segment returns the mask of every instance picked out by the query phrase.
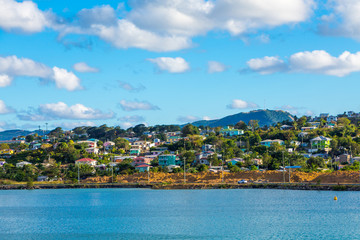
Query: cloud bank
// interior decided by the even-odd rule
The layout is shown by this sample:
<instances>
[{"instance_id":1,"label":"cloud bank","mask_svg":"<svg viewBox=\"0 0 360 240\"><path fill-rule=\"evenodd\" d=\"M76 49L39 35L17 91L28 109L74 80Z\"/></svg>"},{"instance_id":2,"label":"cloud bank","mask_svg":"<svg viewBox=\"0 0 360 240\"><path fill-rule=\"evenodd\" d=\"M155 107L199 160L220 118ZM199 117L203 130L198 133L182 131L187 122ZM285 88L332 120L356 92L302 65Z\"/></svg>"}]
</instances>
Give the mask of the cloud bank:
<instances>
[{"instance_id":1,"label":"cloud bank","mask_svg":"<svg viewBox=\"0 0 360 240\"><path fill-rule=\"evenodd\" d=\"M290 56L288 62L286 62L278 57L268 57L252 59L247 62L248 68L253 71L263 74L270 74L278 72L293 72L315 74L321 74L342 77L346 76L354 72L360 72L360 52L352 53L345 51L337 57L331 55L323 50L316 50L311 52L308 51L296 53Z\"/></svg>"}]
</instances>

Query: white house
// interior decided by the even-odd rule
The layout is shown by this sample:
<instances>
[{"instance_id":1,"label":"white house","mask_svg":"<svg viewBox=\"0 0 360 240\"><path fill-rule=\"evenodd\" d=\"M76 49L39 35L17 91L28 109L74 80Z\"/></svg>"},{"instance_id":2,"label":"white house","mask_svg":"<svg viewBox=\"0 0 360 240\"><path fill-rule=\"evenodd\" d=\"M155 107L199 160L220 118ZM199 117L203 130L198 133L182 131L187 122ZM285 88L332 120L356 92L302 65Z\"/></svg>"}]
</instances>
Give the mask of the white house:
<instances>
[{"instance_id":1,"label":"white house","mask_svg":"<svg viewBox=\"0 0 360 240\"><path fill-rule=\"evenodd\" d=\"M32 164L26 161L21 161L23 162L16 163L16 167L18 168L22 168L23 167L26 165L32 165Z\"/></svg>"}]
</instances>

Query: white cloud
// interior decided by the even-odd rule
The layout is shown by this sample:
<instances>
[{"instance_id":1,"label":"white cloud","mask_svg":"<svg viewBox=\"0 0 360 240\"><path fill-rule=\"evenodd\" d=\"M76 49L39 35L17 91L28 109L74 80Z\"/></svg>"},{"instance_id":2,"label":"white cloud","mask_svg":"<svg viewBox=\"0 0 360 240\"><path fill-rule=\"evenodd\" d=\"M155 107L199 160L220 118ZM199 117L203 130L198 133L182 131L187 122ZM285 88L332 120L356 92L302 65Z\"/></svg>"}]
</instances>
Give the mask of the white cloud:
<instances>
[{"instance_id":1,"label":"white cloud","mask_svg":"<svg viewBox=\"0 0 360 240\"><path fill-rule=\"evenodd\" d=\"M356 39L356 40L360 41L360 21L359 17L360 7L360 2L356 0L329 0L328 3L332 10L329 15L325 15L321 17L322 22L319 27L320 33L327 35L335 35L344 36Z\"/></svg>"},{"instance_id":2,"label":"white cloud","mask_svg":"<svg viewBox=\"0 0 360 240\"><path fill-rule=\"evenodd\" d=\"M19 57L12 55L14 56L0 57L0 72L1 74L5 74L9 76L27 76L31 77L50 78L53 72L52 72L51 68L50 68L43 64L32 60L27 58L17 58Z\"/></svg>"},{"instance_id":3,"label":"white cloud","mask_svg":"<svg viewBox=\"0 0 360 240\"><path fill-rule=\"evenodd\" d=\"M94 122L90 121L85 121L81 122L69 122L55 123L51 125L54 127L61 127L65 129L71 129L69 130L76 128L76 127L89 126L96 126L96 124Z\"/></svg>"},{"instance_id":4,"label":"white cloud","mask_svg":"<svg viewBox=\"0 0 360 240\"><path fill-rule=\"evenodd\" d=\"M27 1L19 2L12 0L0 0L0 28L1 28L7 31L14 30L18 30L29 33L39 32L43 31L45 27L50 25L51 13L47 12L43 12L39 9L35 3L31 1Z\"/></svg>"},{"instance_id":5,"label":"white cloud","mask_svg":"<svg viewBox=\"0 0 360 240\"><path fill-rule=\"evenodd\" d=\"M306 110L305 116L314 116L315 114L313 111L309 110L307 112Z\"/></svg>"},{"instance_id":6,"label":"white cloud","mask_svg":"<svg viewBox=\"0 0 360 240\"><path fill-rule=\"evenodd\" d=\"M232 109L243 109L256 108L259 106L256 104L251 102L247 102L243 100L239 99L234 99L231 104L227 105L227 108Z\"/></svg>"},{"instance_id":7,"label":"white cloud","mask_svg":"<svg viewBox=\"0 0 360 240\"><path fill-rule=\"evenodd\" d=\"M70 72L69 73L66 69L62 69L57 67L53 67L53 71L54 73L53 78L58 88L64 88L70 91L72 91L82 89L80 82L80 80L74 73Z\"/></svg>"},{"instance_id":8,"label":"white cloud","mask_svg":"<svg viewBox=\"0 0 360 240\"><path fill-rule=\"evenodd\" d=\"M353 54L347 51L343 52L340 56L336 57L332 56L324 50L316 50L311 52L308 51L296 53L290 56L288 63L286 63L282 60L277 57L267 57L260 59L252 59L247 63L250 69L254 71L258 72L262 74L268 74L282 71L295 72L300 72L314 74L322 74L341 77L348 75L351 73L360 71L360 52L355 53Z\"/></svg>"},{"instance_id":9,"label":"white cloud","mask_svg":"<svg viewBox=\"0 0 360 240\"><path fill-rule=\"evenodd\" d=\"M177 121L185 123L192 122L200 120L200 118L199 117L188 115L190 116L179 116L177 119Z\"/></svg>"},{"instance_id":10,"label":"white cloud","mask_svg":"<svg viewBox=\"0 0 360 240\"><path fill-rule=\"evenodd\" d=\"M299 110L303 109L303 107L297 107L289 105L284 105L280 107L274 107L274 109L278 109L286 111L294 115L298 115L299 114Z\"/></svg>"},{"instance_id":11,"label":"white cloud","mask_svg":"<svg viewBox=\"0 0 360 240\"><path fill-rule=\"evenodd\" d=\"M269 35L265 34L262 34L258 36L257 35L256 39L261 42L264 43L268 43L270 42L270 38Z\"/></svg>"},{"instance_id":12,"label":"white cloud","mask_svg":"<svg viewBox=\"0 0 360 240\"><path fill-rule=\"evenodd\" d=\"M145 120L145 118L141 116L137 115L132 115L134 116L125 116L118 119L120 121L122 121L118 124L124 129L126 129L132 127L136 124L138 123L142 123L146 125Z\"/></svg>"},{"instance_id":13,"label":"white cloud","mask_svg":"<svg viewBox=\"0 0 360 240\"><path fill-rule=\"evenodd\" d=\"M142 0L128 2L131 10L124 12L124 18L117 18L114 9L108 5L98 6L91 9L84 9L79 12L76 19L72 23L52 25L52 27L60 32L61 37L71 33L97 36L118 48L129 48L134 47L158 52L175 51L188 48L193 46L191 38L197 36L204 35L211 31L227 31L234 35L250 33L263 28L271 28L283 25L291 25L305 21L311 16L315 4L313 0L264 0L220 0L216 1L198 0L169 0L165 1L161 0L146 1Z\"/></svg>"},{"instance_id":14,"label":"white cloud","mask_svg":"<svg viewBox=\"0 0 360 240\"><path fill-rule=\"evenodd\" d=\"M215 61L209 61L208 64L208 72L211 73L223 72L228 69L227 68L224 64L223 64L219 62Z\"/></svg>"},{"instance_id":15,"label":"white cloud","mask_svg":"<svg viewBox=\"0 0 360 240\"><path fill-rule=\"evenodd\" d=\"M297 53L291 56L289 61L291 69L294 71L331 75L341 77L345 76L353 72L360 72L360 52L353 54L347 51L343 52L339 57L334 57L325 51L322 50L318 51L307 52L303 52Z\"/></svg>"},{"instance_id":16,"label":"white cloud","mask_svg":"<svg viewBox=\"0 0 360 240\"><path fill-rule=\"evenodd\" d=\"M209 1L199 0L184 0L180 1L176 0L169 0L165 1L161 0L155 0L151 1L134 1L132 5L133 9L128 15L128 19L141 28L160 33L181 36L192 36L205 34L214 27L214 26L209 16L214 7L213 3Z\"/></svg>"},{"instance_id":17,"label":"white cloud","mask_svg":"<svg viewBox=\"0 0 360 240\"><path fill-rule=\"evenodd\" d=\"M134 100L136 101L131 101L121 100L120 103L121 108L125 111L129 111L144 110L160 110L160 108L159 107L152 104L146 101L140 101Z\"/></svg>"},{"instance_id":18,"label":"white cloud","mask_svg":"<svg viewBox=\"0 0 360 240\"><path fill-rule=\"evenodd\" d=\"M85 106L81 104L77 104L70 106L62 102L52 103L40 105L38 109L29 112L24 114L19 114L18 117L22 120L38 121L58 119L109 119L114 117L114 113L110 112L109 113L105 113L100 110L95 109Z\"/></svg>"},{"instance_id":19,"label":"white cloud","mask_svg":"<svg viewBox=\"0 0 360 240\"><path fill-rule=\"evenodd\" d=\"M312 13L312 10L314 6L314 1L310 0L294 0L290 1L286 0L269 0L265 1L261 0L218 0L211 15L216 19L217 23L234 35L241 34L256 29L267 27L274 27L286 24L294 24L305 21L309 18Z\"/></svg>"},{"instance_id":20,"label":"white cloud","mask_svg":"<svg viewBox=\"0 0 360 240\"><path fill-rule=\"evenodd\" d=\"M0 87L6 87L10 85L11 85L12 81L12 78L9 76L4 74L0 74Z\"/></svg>"},{"instance_id":21,"label":"white cloud","mask_svg":"<svg viewBox=\"0 0 360 240\"><path fill-rule=\"evenodd\" d=\"M210 120L212 120L212 118L208 116L205 116L201 119L209 121Z\"/></svg>"},{"instance_id":22,"label":"white cloud","mask_svg":"<svg viewBox=\"0 0 360 240\"><path fill-rule=\"evenodd\" d=\"M122 127L120 128L127 129L133 126L134 124L130 122L121 122L119 125Z\"/></svg>"},{"instance_id":23,"label":"white cloud","mask_svg":"<svg viewBox=\"0 0 360 240\"><path fill-rule=\"evenodd\" d=\"M118 48L138 48L156 52L175 51L188 48L192 46L191 40L187 38L182 36L166 35L161 35L148 31L139 28L131 22L122 18L121 20L118 20L117 25L113 26L107 26L99 24L93 25L91 27L88 31L90 34L98 36L102 39L112 44Z\"/></svg>"},{"instance_id":24,"label":"white cloud","mask_svg":"<svg viewBox=\"0 0 360 240\"><path fill-rule=\"evenodd\" d=\"M167 71L171 73L181 73L189 70L190 69L189 65L183 58L179 57L174 58L166 57L161 57L153 59L149 59L147 60L155 64L159 70L163 71Z\"/></svg>"},{"instance_id":25,"label":"white cloud","mask_svg":"<svg viewBox=\"0 0 360 240\"><path fill-rule=\"evenodd\" d=\"M132 115L134 116L125 116L118 119L120 121L132 123L137 123L145 121L145 118L141 116L137 115Z\"/></svg>"},{"instance_id":26,"label":"white cloud","mask_svg":"<svg viewBox=\"0 0 360 240\"><path fill-rule=\"evenodd\" d=\"M314 6L314 0L251 0L219 0L215 1L201 0L154 0L150 1L144 0L137 0L128 2L129 10L122 9L124 18L119 18L115 9L108 5L96 6L90 9L82 9L71 22L66 22L64 18L57 16L50 11L41 11L33 1L18 2L13 0L0 0L0 28L7 30L18 30L29 33L40 32L47 27L60 33L60 39L69 34L78 34L96 36L118 48L138 48L156 52L175 51L188 48L193 46L191 38L198 36L205 35L211 31L227 31L234 35L252 33L260 29L294 24L305 21L311 16Z\"/></svg>"},{"instance_id":27,"label":"white cloud","mask_svg":"<svg viewBox=\"0 0 360 240\"><path fill-rule=\"evenodd\" d=\"M263 58L252 59L247 62L248 67L252 70L260 73L261 74L269 74L286 70L286 65L283 60L279 59L279 57L270 57L266 56Z\"/></svg>"},{"instance_id":28,"label":"white cloud","mask_svg":"<svg viewBox=\"0 0 360 240\"><path fill-rule=\"evenodd\" d=\"M80 80L78 77L71 72L69 72L65 69L60 68L56 67L51 68L41 63L32 60L27 58L19 58L16 56L9 56L5 57L0 57L0 87L10 86L13 77L21 76L32 77L37 77L54 81L58 88L64 88L70 91L81 89Z\"/></svg>"},{"instance_id":29,"label":"white cloud","mask_svg":"<svg viewBox=\"0 0 360 240\"><path fill-rule=\"evenodd\" d=\"M0 131L3 131L12 129L16 129L19 127L15 124L11 124L4 121L0 121Z\"/></svg>"},{"instance_id":30,"label":"white cloud","mask_svg":"<svg viewBox=\"0 0 360 240\"><path fill-rule=\"evenodd\" d=\"M142 84L141 86L141 84L137 87L134 86L129 83L121 81L119 81L120 88L121 88L130 92L138 92L146 89L145 88Z\"/></svg>"},{"instance_id":31,"label":"white cloud","mask_svg":"<svg viewBox=\"0 0 360 240\"><path fill-rule=\"evenodd\" d=\"M73 65L73 69L77 71L78 72L99 72L99 69L91 67L84 62L81 62L77 63Z\"/></svg>"},{"instance_id":32,"label":"white cloud","mask_svg":"<svg viewBox=\"0 0 360 240\"><path fill-rule=\"evenodd\" d=\"M117 21L117 18L115 10L110 6L108 5L103 5L101 6L95 6L94 8L90 9L83 9L79 12L78 12L77 16L79 20L80 25L84 27L91 27L91 25L96 24L107 25L105 26L111 25L115 25Z\"/></svg>"},{"instance_id":33,"label":"white cloud","mask_svg":"<svg viewBox=\"0 0 360 240\"><path fill-rule=\"evenodd\" d=\"M14 112L14 109L11 108L7 106L3 100L0 100L0 114L6 114Z\"/></svg>"}]
</instances>

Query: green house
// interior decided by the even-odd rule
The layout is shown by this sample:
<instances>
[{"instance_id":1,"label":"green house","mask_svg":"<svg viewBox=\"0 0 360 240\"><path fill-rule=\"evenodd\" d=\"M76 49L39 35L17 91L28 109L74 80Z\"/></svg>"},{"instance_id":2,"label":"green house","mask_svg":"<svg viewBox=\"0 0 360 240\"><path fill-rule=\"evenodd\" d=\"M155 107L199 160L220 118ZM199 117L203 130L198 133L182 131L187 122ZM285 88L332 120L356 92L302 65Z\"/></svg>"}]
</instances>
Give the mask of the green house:
<instances>
[{"instance_id":1,"label":"green house","mask_svg":"<svg viewBox=\"0 0 360 240\"><path fill-rule=\"evenodd\" d=\"M311 149L327 150L330 146L331 139L323 136L319 136L310 140L311 145Z\"/></svg>"}]
</instances>

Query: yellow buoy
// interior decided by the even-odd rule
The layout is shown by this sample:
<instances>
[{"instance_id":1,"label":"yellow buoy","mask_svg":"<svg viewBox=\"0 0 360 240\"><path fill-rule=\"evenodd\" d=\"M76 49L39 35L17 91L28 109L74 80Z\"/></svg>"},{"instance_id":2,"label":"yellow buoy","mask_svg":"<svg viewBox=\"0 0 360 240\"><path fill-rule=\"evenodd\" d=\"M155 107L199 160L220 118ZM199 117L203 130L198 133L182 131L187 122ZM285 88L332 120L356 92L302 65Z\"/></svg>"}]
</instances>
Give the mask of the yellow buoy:
<instances>
[{"instance_id":1,"label":"yellow buoy","mask_svg":"<svg viewBox=\"0 0 360 240\"><path fill-rule=\"evenodd\" d=\"M337 196L335 196L334 199L335 201L338 200Z\"/></svg>"}]
</instances>

